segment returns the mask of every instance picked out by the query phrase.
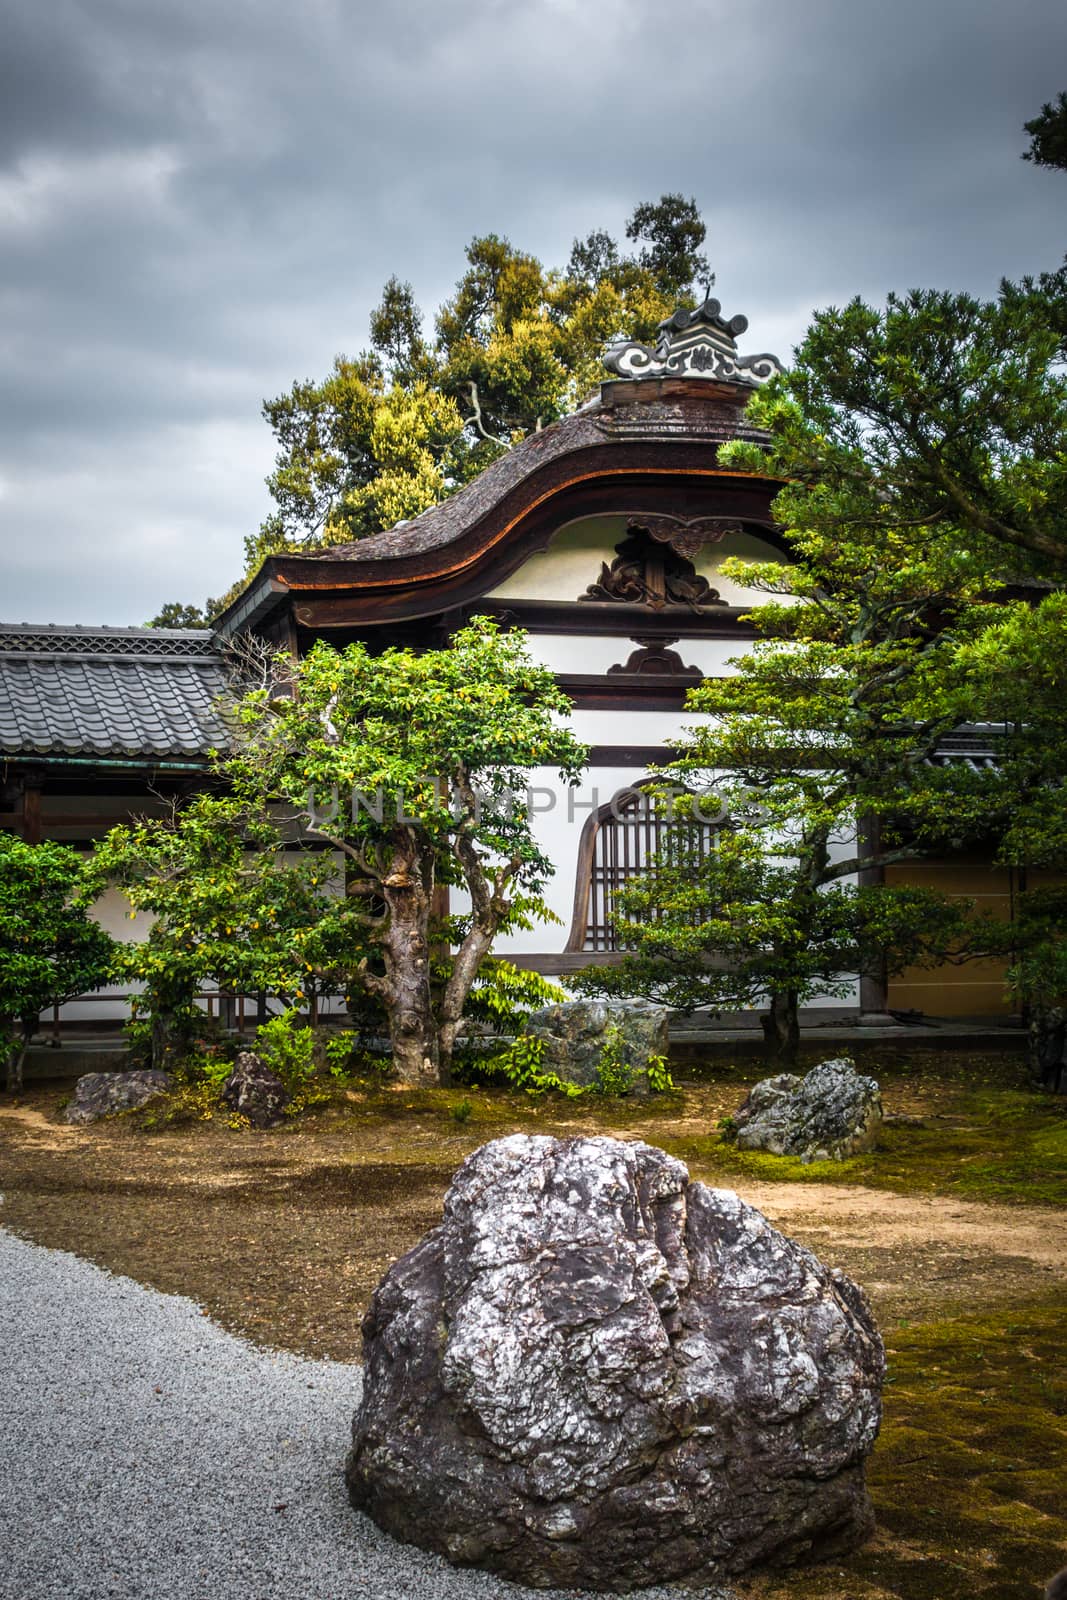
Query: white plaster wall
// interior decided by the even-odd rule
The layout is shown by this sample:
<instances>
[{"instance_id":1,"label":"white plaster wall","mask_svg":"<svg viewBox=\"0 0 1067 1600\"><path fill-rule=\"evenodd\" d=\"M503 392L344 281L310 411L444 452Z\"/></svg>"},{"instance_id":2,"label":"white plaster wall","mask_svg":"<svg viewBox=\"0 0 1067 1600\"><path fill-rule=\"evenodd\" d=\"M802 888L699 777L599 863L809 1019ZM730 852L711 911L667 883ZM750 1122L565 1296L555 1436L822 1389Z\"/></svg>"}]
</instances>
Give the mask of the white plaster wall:
<instances>
[{"instance_id":1,"label":"white plaster wall","mask_svg":"<svg viewBox=\"0 0 1067 1600\"><path fill-rule=\"evenodd\" d=\"M544 634L531 634L527 645L531 656L558 674L605 675L613 665L625 663L637 646L633 638ZM744 654L751 646L745 639L725 640L683 638L671 646L687 666L694 666L706 676L732 675L737 669L730 665L730 659ZM634 634L642 633L640 613L635 610Z\"/></svg>"},{"instance_id":2,"label":"white plaster wall","mask_svg":"<svg viewBox=\"0 0 1067 1600\"><path fill-rule=\"evenodd\" d=\"M573 602L599 577L601 564L613 561L616 545L627 535L627 517L581 518L560 528L547 550L536 553L487 597L501 601L520 599ZM729 555L751 560L781 560L781 555L771 544L746 532L725 538L722 543L705 549L694 560L695 569L719 591L720 598L729 605L744 605L758 601L761 596L724 578L718 569Z\"/></svg>"},{"instance_id":3,"label":"white plaster wall","mask_svg":"<svg viewBox=\"0 0 1067 1600\"><path fill-rule=\"evenodd\" d=\"M569 724L577 738L587 744L664 746L664 760L672 759L667 747L670 741L680 738L687 727L705 725L712 719L702 714L683 711L622 710L614 711L576 709L570 715Z\"/></svg>"},{"instance_id":4,"label":"white plaster wall","mask_svg":"<svg viewBox=\"0 0 1067 1600\"><path fill-rule=\"evenodd\" d=\"M572 917L579 841L586 819L617 792L646 776L645 768L589 768L574 790L562 785L555 770L547 768L536 769L531 778L533 832L539 844L558 868L546 887L544 899L563 924L542 923L527 931L520 931L497 943L498 954L511 957L525 953L562 951L568 941Z\"/></svg>"}]
</instances>

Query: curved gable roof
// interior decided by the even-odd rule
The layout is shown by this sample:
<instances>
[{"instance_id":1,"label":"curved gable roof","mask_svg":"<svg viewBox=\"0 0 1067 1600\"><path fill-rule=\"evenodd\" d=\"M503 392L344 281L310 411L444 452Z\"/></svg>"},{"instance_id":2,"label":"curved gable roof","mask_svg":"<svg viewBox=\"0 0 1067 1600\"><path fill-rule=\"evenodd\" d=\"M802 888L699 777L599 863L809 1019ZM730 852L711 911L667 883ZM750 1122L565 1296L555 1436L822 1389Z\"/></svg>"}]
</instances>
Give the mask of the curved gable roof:
<instances>
[{"instance_id":1,"label":"curved gable roof","mask_svg":"<svg viewBox=\"0 0 1067 1600\"><path fill-rule=\"evenodd\" d=\"M777 485L773 480L719 467L718 447L737 437L763 443L767 435L745 424L737 386L674 377L604 383L600 398L543 430L531 434L488 466L474 481L411 520L358 541L267 558L255 580L219 619L220 631L231 634L258 621L293 595L341 590L376 609L375 620L425 615L486 592L550 538L552 530L571 516L613 510L647 515L663 509L666 496L692 514L714 510L752 522L773 535L769 506Z\"/></svg>"}]
</instances>

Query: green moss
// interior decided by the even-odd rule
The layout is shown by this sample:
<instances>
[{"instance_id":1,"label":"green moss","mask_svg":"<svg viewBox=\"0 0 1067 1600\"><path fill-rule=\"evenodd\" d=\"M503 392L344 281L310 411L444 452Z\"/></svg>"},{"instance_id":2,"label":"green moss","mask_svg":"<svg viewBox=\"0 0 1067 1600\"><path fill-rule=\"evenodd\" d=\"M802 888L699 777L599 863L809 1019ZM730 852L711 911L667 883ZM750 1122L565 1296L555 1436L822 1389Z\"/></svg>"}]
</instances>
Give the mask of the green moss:
<instances>
[{"instance_id":1,"label":"green moss","mask_svg":"<svg viewBox=\"0 0 1067 1600\"><path fill-rule=\"evenodd\" d=\"M875 1541L842 1562L795 1572L761 1590L770 1600L829 1600L830 1596L894 1597L909 1600L1017 1600L1040 1594L1043 1583L1062 1563L1067 1542L1067 1510L1062 1491L1062 1463L1067 1457L1067 1371L1062 1360L1062 1309L1040 1304L999 1318L984 1316L900 1330L888 1337L889 1368L882 1433L868 1469L868 1482L880 1529Z\"/></svg>"},{"instance_id":2,"label":"green moss","mask_svg":"<svg viewBox=\"0 0 1067 1600\"><path fill-rule=\"evenodd\" d=\"M840 1162L801 1163L798 1159L741 1151L717 1131L703 1136L664 1140L666 1148L689 1164L695 1176L726 1183L747 1179L782 1182L859 1184L902 1192L925 1192L1012 1203L1067 1205L1067 1099L1051 1096L1028 1086L1018 1063L996 1057L969 1061L967 1071L948 1053L933 1057L926 1053L916 1071L915 1062L865 1063L879 1075L888 1112L899 1106L922 1111L922 1125L886 1123L875 1151Z\"/></svg>"}]
</instances>

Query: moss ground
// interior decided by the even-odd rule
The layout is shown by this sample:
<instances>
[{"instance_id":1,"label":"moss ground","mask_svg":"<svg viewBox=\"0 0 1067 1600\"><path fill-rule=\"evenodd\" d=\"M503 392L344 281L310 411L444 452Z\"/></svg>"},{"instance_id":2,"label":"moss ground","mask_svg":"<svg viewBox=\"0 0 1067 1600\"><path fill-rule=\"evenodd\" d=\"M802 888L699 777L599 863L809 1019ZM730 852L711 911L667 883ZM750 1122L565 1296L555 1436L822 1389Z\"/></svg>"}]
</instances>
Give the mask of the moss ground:
<instances>
[{"instance_id":1,"label":"moss ground","mask_svg":"<svg viewBox=\"0 0 1067 1600\"><path fill-rule=\"evenodd\" d=\"M737 1590L760 1600L1004 1600L1039 1596L1049 1574L1067 1560L1067 1367L1061 1350L1067 1254L1061 1223L1067 1196L1067 1103L1033 1091L1013 1056L867 1051L859 1063L880 1078L889 1119L877 1150L850 1163L810 1165L736 1152L718 1130L765 1068L753 1061L711 1060L677 1070L678 1089L651 1102L539 1099L473 1088L413 1092L370 1083L330 1087L325 1101L276 1131L232 1128L193 1096L166 1116L136 1114L85 1131L64 1129L56 1120L66 1089L46 1084L0 1115L0 1181L5 1225L168 1291L190 1294L226 1325L262 1342L346 1360L358 1357L360 1316L370 1290L389 1263L436 1221L450 1174L471 1149L506 1132L606 1132L647 1139L686 1159L694 1175L748 1193L777 1222L869 1287L891 1357L884 1428L868 1472L879 1533L848 1561L751 1580Z\"/></svg>"},{"instance_id":2,"label":"moss ground","mask_svg":"<svg viewBox=\"0 0 1067 1600\"><path fill-rule=\"evenodd\" d=\"M741 1591L778 1600L971 1600L1020 1600L1041 1595L1045 1581L1067 1558L1067 1507L1063 1492L1063 1469L1067 1456L1067 1375L1062 1358L1063 1306L1049 1303L1016 1310L1005 1318L982 1316L888 1331L889 1370L883 1430L867 1476L879 1523L876 1538L846 1562L791 1572L786 1579L760 1579Z\"/></svg>"}]
</instances>

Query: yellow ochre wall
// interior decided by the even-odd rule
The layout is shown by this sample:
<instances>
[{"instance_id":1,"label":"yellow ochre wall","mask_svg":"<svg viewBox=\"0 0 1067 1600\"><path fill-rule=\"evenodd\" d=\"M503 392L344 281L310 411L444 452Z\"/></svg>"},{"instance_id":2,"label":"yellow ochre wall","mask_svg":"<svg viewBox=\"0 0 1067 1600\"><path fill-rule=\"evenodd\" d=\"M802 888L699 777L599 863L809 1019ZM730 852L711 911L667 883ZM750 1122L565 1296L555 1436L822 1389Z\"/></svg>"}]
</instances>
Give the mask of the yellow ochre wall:
<instances>
[{"instance_id":1,"label":"yellow ochre wall","mask_svg":"<svg viewBox=\"0 0 1067 1600\"><path fill-rule=\"evenodd\" d=\"M1003 984L1007 960L969 961L960 965L909 969L888 983L888 1006L895 1010L916 1009L932 1016L1008 1016L1014 1011ZM886 868L886 884L921 886L973 900L976 913L987 913L1006 921L1012 921L1022 884L1018 871L977 861L958 860L906 863ZM1033 889L1063 881L1061 875L1028 870L1025 876L1025 888Z\"/></svg>"}]
</instances>

